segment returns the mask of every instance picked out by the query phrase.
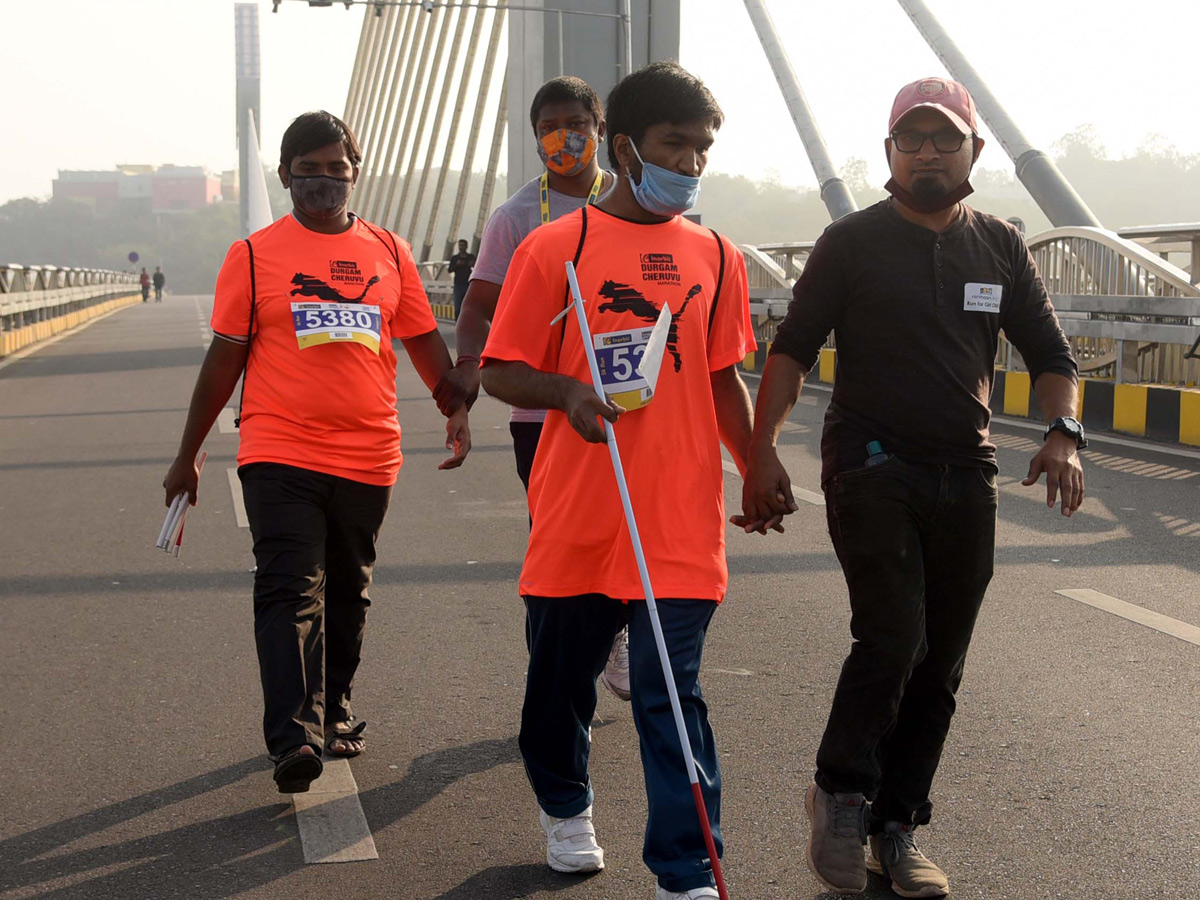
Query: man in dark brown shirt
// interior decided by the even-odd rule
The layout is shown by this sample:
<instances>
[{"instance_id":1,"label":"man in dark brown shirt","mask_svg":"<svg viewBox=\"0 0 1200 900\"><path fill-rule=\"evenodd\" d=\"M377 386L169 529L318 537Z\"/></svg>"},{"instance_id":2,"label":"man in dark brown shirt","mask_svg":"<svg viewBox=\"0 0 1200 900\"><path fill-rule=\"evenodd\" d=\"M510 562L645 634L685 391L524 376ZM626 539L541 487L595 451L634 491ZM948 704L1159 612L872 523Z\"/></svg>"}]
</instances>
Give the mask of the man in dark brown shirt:
<instances>
[{"instance_id":1,"label":"man in dark brown shirt","mask_svg":"<svg viewBox=\"0 0 1200 900\"><path fill-rule=\"evenodd\" d=\"M1086 443L1075 414L1078 371L1025 242L1013 227L960 202L971 190L967 179L984 142L977 136L974 105L965 88L953 81L930 77L904 87L894 102L886 145L893 177L887 186L892 198L832 223L813 249L776 337L760 388L739 524L764 534L797 508L776 450L777 437L830 331L836 333L837 371L822 441L822 477L830 534L849 587L854 642L841 674L805 806L812 824L807 859L818 880L838 894L864 890L867 867L886 875L902 897L936 897L949 892L946 876L913 844L912 829L931 820L929 792L951 719L971 633L993 569L997 499L995 448L987 436L995 357L1000 329L1023 355L1050 426L1023 484L1032 485L1046 472L1050 508L1061 490L1061 512L1070 517L1083 499L1083 474L1076 451ZM870 837L871 854L865 863L861 847Z\"/></svg>"}]
</instances>

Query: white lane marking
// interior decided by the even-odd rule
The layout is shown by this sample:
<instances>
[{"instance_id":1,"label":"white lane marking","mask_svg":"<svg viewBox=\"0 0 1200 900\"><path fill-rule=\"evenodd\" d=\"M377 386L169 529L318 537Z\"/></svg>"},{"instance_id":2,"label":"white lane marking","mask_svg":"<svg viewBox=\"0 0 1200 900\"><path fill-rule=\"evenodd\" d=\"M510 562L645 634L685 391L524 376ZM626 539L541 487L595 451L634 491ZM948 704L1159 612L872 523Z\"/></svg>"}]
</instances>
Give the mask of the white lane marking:
<instances>
[{"instance_id":1,"label":"white lane marking","mask_svg":"<svg viewBox=\"0 0 1200 900\"><path fill-rule=\"evenodd\" d=\"M706 667L705 672L731 675L743 677L750 677L754 675L752 671L740 668L728 668Z\"/></svg>"},{"instance_id":2,"label":"white lane marking","mask_svg":"<svg viewBox=\"0 0 1200 900\"><path fill-rule=\"evenodd\" d=\"M308 792L291 795L305 860L309 864L349 862L378 859L378 854L358 794L357 786L347 759L333 759L325 762L322 776L312 783Z\"/></svg>"},{"instance_id":3,"label":"white lane marking","mask_svg":"<svg viewBox=\"0 0 1200 900\"><path fill-rule=\"evenodd\" d=\"M237 415L237 411L230 407L225 407L220 413L217 420L218 428L220 434L238 434L238 428L235 422Z\"/></svg>"},{"instance_id":4,"label":"white lane marking","mask_svg":"<svg viewBox=\"0 0 1200 900\"><path fill-rule=\"evenodd\" d=\"M1200 628L1090 589L1065 589L1054 591L1058 594L1164 633L1200 647Z\"/></svg>"},{"instance_id":5,"label":"white lane marking","mask_svg":"<svg viewBox=\"0 0 1200 900\"><path fill-rule=\"evenodd\" d=\"M795 498L817 506L825 506L825 499L823 495L815 492L793 486L792 493Z\"/></svg>"},{"instance_id":6,"label":"white lane marking","mask_svg":"<svg viewBox=\"0 0 1200 900\"><path fill-rule=\"evenodd\" d=\"M816 506L825 506L825 500L822 494L805 489L793 486L792 491L795 498ZM725 471L740 478L740 473L735 463L730 460L722 459L722 466Z\"/></svg>"},{"instance_id":7,"label":"white lane marking","mask_svg":"<svg viewBox=\"0 0 1200 900\"><path fill-rule=\"evenodd\" d=\"M201 335L200 342L205 349L208 349L212 341L212 334L210 330L208 320L204 314L199 297L194 300L195 303Z\"/></svg>"},{"instance_id":8,"label":"white lane marking","mask_svg":"<svg viewBox=\"0 0 1200 900\"><path fill-rule=\"evenodd\" d=\"M235 516L238 527L243 528L248 528L249 524L240 482L236 467L227 469L227 475L231 491Z\"/></svg>"}]
</instances>

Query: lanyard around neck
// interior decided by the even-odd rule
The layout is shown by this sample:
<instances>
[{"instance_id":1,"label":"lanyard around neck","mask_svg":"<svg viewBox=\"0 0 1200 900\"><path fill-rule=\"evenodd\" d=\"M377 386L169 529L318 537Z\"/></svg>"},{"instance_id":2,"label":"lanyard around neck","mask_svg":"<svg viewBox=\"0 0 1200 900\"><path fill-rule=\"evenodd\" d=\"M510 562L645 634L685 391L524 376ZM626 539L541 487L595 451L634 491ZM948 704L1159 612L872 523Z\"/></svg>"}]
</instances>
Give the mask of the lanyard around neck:
<instances>
[{"instance_id":1,"label":"lanyard around neck","mask_svg":"<svg viewBox=\"0 0 1200 900\"><path fill-rule=\"evenodd\" d=\"M548 224L551 220L549 205L549 190L547 173L543 172L540 178L540 202L541 224ZM602 169L596 177L587 199L587 205L592 205L596 200L602 187L604 174Z\"/></svg>"}]
</instances>

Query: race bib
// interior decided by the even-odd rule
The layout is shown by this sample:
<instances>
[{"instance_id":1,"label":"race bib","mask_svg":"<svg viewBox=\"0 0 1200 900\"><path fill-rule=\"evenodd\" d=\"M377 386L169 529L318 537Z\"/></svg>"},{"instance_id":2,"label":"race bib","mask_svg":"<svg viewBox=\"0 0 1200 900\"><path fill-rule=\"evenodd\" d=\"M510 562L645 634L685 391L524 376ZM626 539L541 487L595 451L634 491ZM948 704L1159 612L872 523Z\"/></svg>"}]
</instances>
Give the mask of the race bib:
<instances>
[{"instance_id":1,"label":"race bib","mask_svg":"<svg viewBox=\"0 0 1200 900\"><path fill-rule=\"evenodd\" d=\"M647 326L624 331L596 334L593 338L598 366L604 391L608 399L630 411L645 407L653 397L653 390L648 382L636 371L654 328Z\"/></svg>"},{"instance_id":2,"label":"race bib","mask_svg":"<svg viewBox=\"0 0 1200 900\"><path fill-rule=\"evenodd\" d=\"M291 306L294 326L299 347L303 349L333 342L357 342L367 347L378 355L381 335L381 310L377 305L338 303L306 303L292 302Z\"/></svg>"},{"instance_id":3,"label":"race bib","mask_svg":"<svg viewBox=\"0 0 1200 900\"><path fill-rule=\"evenodd\" d=\"M975 283L967 283L965 287L964 300L964 310L996 313L1000 313L1002 290L1002 285Z\"/></svg>"}]
</instances>

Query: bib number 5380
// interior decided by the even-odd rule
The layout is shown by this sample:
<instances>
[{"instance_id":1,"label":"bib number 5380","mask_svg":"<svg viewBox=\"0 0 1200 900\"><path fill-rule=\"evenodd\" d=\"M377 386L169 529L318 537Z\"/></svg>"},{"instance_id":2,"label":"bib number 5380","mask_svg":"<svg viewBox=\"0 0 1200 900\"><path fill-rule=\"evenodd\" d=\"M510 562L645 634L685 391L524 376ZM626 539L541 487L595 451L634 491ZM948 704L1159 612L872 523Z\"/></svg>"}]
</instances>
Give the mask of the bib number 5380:
<instances>
[{"instance_id":1,"label":"bib number 5380","mask_svg":"<svg viewBox=\"0 0 1200 900\"><path fill-rule=\"evenodd\" d=\"M304 311L304 326L308 329L335 328L335 327L350 328L356 327L370 329L373 324L371 315L365 311L361 310L355 311L347 309L309 309Z\"/></svg>"}]
</instances>

